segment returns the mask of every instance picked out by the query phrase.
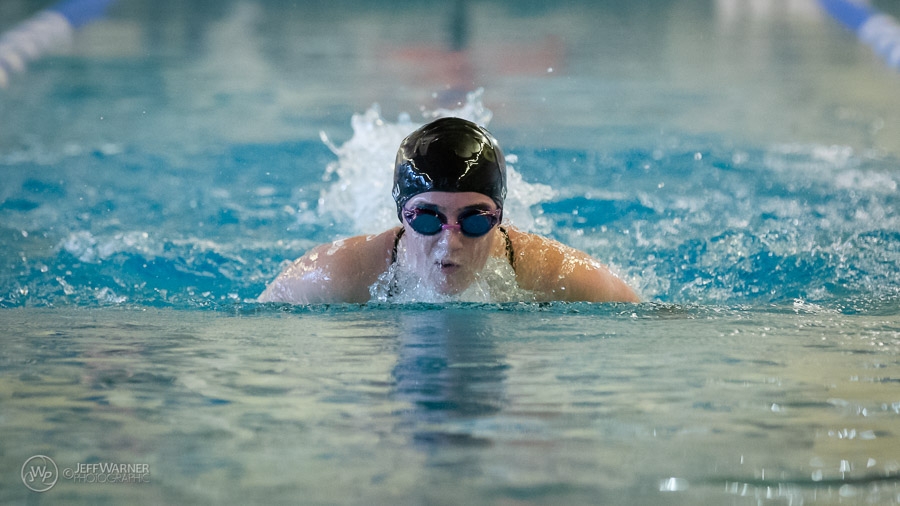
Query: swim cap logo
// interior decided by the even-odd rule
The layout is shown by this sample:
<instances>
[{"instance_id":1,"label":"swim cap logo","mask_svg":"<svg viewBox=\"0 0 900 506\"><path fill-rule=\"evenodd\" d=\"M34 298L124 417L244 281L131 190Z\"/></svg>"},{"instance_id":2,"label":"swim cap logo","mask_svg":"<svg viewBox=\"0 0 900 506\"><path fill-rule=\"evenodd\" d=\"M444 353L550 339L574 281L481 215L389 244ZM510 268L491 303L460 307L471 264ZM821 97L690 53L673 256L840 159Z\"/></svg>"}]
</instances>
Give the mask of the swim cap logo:
<instances>
[{"instance_id":1,"label":"swim cap logo","mask_svg":"<svg viewBox=\"0 0 900 506\"><path fill-rule=\"evenodd\" d=\"M26 487L35 492L45 492L51 489L57 482L59 475L58 467L52 459L43 455L35 455L26 460L22 467L21 473L21 477Z\"/></svg>"}]
</instances>

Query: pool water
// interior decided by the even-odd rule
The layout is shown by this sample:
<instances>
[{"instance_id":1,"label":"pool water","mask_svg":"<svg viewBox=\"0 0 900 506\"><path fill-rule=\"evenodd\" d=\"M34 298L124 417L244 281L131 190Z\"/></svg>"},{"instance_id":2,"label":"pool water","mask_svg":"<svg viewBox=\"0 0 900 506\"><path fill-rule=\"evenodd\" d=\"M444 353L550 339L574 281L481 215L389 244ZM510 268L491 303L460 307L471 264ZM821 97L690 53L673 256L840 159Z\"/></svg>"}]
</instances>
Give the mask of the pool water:
<instances>
[{"instance_id":1,"label":"pool water","mask_svg":"<svg viewBox=\"0 0 900 506\"><path fill-rule=\"evenodd\" d=\"M34 500L17 476L24 461L33 454L51 455L61 468L85 462L136 462L150 466L150 483L106 485L62 481L40 499L72 503L485 504L494 502L656 504L892 504L898 496L897 379L900 375L897 316L850 316L805 309L767 310L706 307L553 304L494 307L477 305L446 306L247 309L237 313L159 309L11 309L5 315L3 494L12 501Z\"/></svg>"},{"instance_id":2,"label":"pool water","mask_svg":"<svg viewBox=\"0 0 900 506\"><path fill-rule=\"evenodd\" d=\"M900 226L897 215L900 104L893 100L900 77L809 2L567 2L347 3L236 0L192 5L121 0L101 19L79 30L68 50L35 62L0 91L0 350L0 502L363 504L900 504ZM255 298L289 261L318 243L393 226L385 182L398 138L439 109L479 118L498 136L518 177L510 183L512 223L586 251L610 265L643 296L643 304L474 303L296 306L255 303ZM64 475L75 465L111 462L148 465L149 483L83 483ZM22 481L23 464L37 454L59 465L59 482L48 492L32 492ZM4 2L0 31L46 6L42 2Z\"/></svg>"}]
</instances>

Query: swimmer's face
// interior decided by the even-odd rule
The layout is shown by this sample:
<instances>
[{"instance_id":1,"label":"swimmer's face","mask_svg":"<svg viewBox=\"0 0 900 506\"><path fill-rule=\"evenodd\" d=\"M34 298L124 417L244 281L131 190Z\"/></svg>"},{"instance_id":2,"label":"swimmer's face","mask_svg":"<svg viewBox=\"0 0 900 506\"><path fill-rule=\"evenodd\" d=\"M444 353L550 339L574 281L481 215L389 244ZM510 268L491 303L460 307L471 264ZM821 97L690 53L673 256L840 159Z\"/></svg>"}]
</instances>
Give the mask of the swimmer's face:
<instances>
[{"instance_id":1,"label":"swimmer's face","mask_svg":"<svg viewBox=\"0 0 900 506\"><path fill-rule=\"evenodd\" d=\"M402 263L413 271L425 283L439 293L446 295L453 295L464 291L474 280L477 273L483 269L494 248L497 231L496 226L486 234L479 237L470 237L463 234L459 228L444 229L434 235L423 235L412 229L408 222L404 219L404 249ZM437 212L445 216L448 224L455 225L460 215L473 210L494 211L498 208L491 198L477 192L441 192L437 191L419 194L410 199L403 208L408 210L423 209Z\"/></svg>"}]
</instances>

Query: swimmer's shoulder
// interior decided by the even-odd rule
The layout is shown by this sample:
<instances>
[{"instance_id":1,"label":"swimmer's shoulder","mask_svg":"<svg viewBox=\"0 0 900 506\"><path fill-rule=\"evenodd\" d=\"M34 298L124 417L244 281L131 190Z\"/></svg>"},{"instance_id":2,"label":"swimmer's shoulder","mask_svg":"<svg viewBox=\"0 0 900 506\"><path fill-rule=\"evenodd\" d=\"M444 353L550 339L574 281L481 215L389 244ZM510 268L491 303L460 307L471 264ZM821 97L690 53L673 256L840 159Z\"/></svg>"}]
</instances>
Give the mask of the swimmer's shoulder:
<instances>
[{"instance_id":1,"label":"swimmer's shoulder","mask_svg":"<svg viewBox=\"0 0 900 506\"><path fill-rule=\"evenodd\" d=\"M506 227L507 232L513 252L515 268L521 285L523 281L531 281L530 285L537 286L523 286L523 288L533 290L541 288L540 281L557 276L565 246L556 241L536 234L521 231L513 227Z\"/></svg>"},{"instance_id":2,"label":"swimmer's shoulder","mask_svg":"<svg viewBox=\"0 0 900 506\"><path fill-rule=\"evenodd\" d=\"M364 273L368 271L378 271L376 276L381 273L389 266L391 254L399 227L395 227L378 234L370 235L361 235L339 240L319 246L313 250L322 265L330 265L335 274L341 273L353 275Z\"/></svg>"},{"instance_id":3,"label":"swimmer's shoulder","mask_svg":"<svg viewBox=\"0 0 900 506\"><path fill-rule=\"evenodd\" d=\"M370 297L368 289L389 266L391 254L398 227L375 235L360 235L316 246L292 263L270 284L259 298L261 302L285 302L297 304L336 303L344 302L361 303L368 301Z\"/></svg>"},{"instance_id":4,"label":"swimmer's shoulder","mask_svg":"<svg viewBox=\"0 0 900 506\"><path fill-rule=\"evenodd\" d=\"M639 298L629 286L606 266L586 253L549 238L525 232L510 227L507 229L514 252L517 281L522 288L533 291L548 300L605 302L640 302Z\"/></svg>"}]
</instances>

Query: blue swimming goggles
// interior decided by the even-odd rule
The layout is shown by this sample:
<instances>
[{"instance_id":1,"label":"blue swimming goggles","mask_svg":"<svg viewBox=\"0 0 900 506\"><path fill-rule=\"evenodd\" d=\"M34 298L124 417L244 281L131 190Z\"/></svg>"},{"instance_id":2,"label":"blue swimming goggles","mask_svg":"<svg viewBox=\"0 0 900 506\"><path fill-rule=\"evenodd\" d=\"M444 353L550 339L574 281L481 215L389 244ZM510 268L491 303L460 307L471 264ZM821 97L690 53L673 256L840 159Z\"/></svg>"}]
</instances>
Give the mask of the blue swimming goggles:
<instances>
[{"instance_id":1,"label":"blue swimming goggles","mask_svg":"<svg viewBox=\"0 0 900 506\"><path fill-rule=\"evenodd\" d=\"M502 215L502 208L491 211L480 209L473 209L462 212L459 216L456 224L449 224L445 215L435 210L421 207L417 207L413 209L404 209L403 215L407 222L414 231L425 236L435 235L445 229L459 229L463 235L474 238L483 236L499 223Z\"/></svg>"}]
</instances>

